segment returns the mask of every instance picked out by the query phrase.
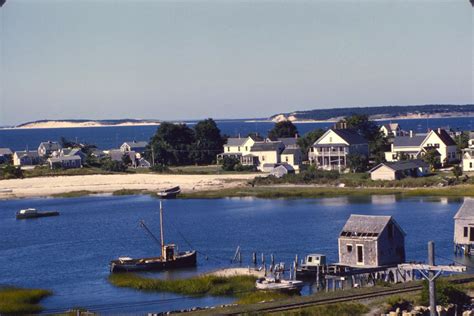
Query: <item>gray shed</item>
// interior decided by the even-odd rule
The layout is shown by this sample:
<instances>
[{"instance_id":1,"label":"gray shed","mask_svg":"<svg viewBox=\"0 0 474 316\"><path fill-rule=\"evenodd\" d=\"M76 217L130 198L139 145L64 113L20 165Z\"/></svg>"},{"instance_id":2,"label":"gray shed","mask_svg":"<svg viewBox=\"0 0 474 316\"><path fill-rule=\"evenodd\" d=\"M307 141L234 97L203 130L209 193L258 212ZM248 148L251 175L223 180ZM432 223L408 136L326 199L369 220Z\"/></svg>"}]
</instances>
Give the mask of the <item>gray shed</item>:
<instances>
[{"instance_id":1,"label":"gray shed","mask_svg":"<svg viewBox=\"0 0 474 316\"><path fill-rule=\"evenodd\" d=\"M277 166L276 166L271 170L270 175L276 177L276 178L280 178L287 174L291 173L295 173L295 169L290 165L284 163Z\"/></svg>"},{"instance_id":2,"label":"gray shed","mask_svg":"<svg viewBox=\"0 0 474 316\"><path fill-rule=\"evenodd\" d=\"M357 215L352 214L344 226L341 232L338 240L339 248L339 264L354 267L376 267L399 264L405 262L405 248L404 239L406 234L391 216L379 216Z\"/></svg>"},{"instance_id":3,"label":"gray shed","mask_svg":"<svg viewBox=\"0 0 474 316\"><path fill-rule=\"evenodd\" d=\"M464 202L454 217L454 241L457 251L460 247L464 248L464 253L470 252L470 248L474 245L474 199L470 198L465 198Z\"/></svg>"}]
</instances>

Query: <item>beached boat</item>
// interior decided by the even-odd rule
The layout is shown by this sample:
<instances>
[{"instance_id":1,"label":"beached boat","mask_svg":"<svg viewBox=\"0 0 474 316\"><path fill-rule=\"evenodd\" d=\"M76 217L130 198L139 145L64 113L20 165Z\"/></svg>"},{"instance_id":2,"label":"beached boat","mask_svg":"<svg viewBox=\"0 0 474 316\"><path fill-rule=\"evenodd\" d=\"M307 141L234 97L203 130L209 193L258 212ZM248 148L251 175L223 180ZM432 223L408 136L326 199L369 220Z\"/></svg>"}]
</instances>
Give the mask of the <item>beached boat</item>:
<instances>
[{"instance_id":1,"label":"beached boat","mask_svg":"<svg viewBox=\"0 0 474 316\"><path fill-rule=\"evenodd\" d=\"M296 279L300 280L304 280L309 279L315 280L318 273L322 274L322 270L326 264L326 256L322 254L308 254L305 259L301 266L296 268Z\"/></svg>"},{"instance_id":2,"label":"beached boat","mask_svg":"<svg viewBox=\"0 0 474 316\"><path fill-rule=\"evenodd\" d=\"M29 208L27 209L23 209L16 213L16 219L27 219L43 217L55 216L59 216L59 212L55 211L46 211L40 212L33 208Z\"/></svg>"},{"instance_id":3,"label":"beached boat","mask_svg":"<svg viewBox=\"0 0 474 316\"><path fill-rule=\"evenodd\" d=\"M110 261L110 270L112 273L123 272L146 271L159 271L195 267L197 262L197 254L195 250L182 252L178 252L175 244L164 244L163 217L163 211L162 202L160 199L160 239L156 238L152 232L148 228L142 220L139 225L161 246L161 256L155 257L140 258L120 257L118 259Z\"/></svg>"},{"instance_id":4,"label":"beached boat","mask_svg":"<svg viewBox=\"0 0 474 316\"><path fill-rule=\"evenodd\" d=\"M176 197L181 191L180 187L178 186L174 186L176 187L169 188L165 190L158 192L157 195L161 198L165 199L169 199L176 198Z\"/></svg>"},{"instance_id":5,"label":"beached boat","mask_svg":"<svg viewBox=\"0 0 474 316\"><path fill-rule=\"evenodd\" d=\"M276 277L266 277L257 279L255 285L258 290L274 291L291 292L300 292L303 287L304 283L302 281L292 280L286 280L282 279L278 276Z\"/></svg>"}]
</instances>

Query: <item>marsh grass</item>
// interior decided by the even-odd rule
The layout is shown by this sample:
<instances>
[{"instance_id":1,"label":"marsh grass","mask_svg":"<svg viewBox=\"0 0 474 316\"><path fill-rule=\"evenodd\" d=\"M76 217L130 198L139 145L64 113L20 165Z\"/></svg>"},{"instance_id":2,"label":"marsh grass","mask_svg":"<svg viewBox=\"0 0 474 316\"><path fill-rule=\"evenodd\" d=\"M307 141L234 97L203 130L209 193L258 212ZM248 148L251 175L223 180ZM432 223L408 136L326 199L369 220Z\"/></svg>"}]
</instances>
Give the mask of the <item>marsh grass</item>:
<instances>
[{"instance_id":1,"label":"marsh grass","mask_svg":"<svg viewBox=\"0 0 474 316\"><path fill-rule=\"evenodd\" d=\"M201 296L205 295L220 296L227 296L242 295L250 292L254 290L255 282L256 278L251 276L246 276L220 277L208 275L195 277L187 279L165 280L144 277L137 274L125 273L120 274L113 274L109 276L109 282L118 287L127 287L145 291L170 292L184 295Z\"/></svg>"},{"instance_id":2,"label":"marsh grass","mask_svg":"<svg viewBox=\"0 0 474 316\"><path fill-rule=\"evenodd\" d=\"M121 190L117 190L112 193L114 196L118 196L135 195L148 194L152 194L152 192L147 190L141 189L119 189Z\"/></svg>"},{"instance_id":3,"label":"marsh grass","mask_svg":"<svg viewBox=\"0 0 474 316\"><path fill-rule=\"evenodd\" d=\"M50 195L55 198L72 198L86 196L94 194L98 193L97 192L85 190L78 190L80 191L75 191L60 193Z\"/></svg>"},{"instance_id":4,"label":"marsh grass","mask_svg":"<svg viewBox=\"0 0 474 316\"><path fill-rule=\"evenodd\" d=\"M26 289L10 287L4 287L0 289L0 314L26 314L37 313L42 311L42 307L38 303L44 298L53 294L50 291L41 289Z\"/></svg>"}]
</instances>

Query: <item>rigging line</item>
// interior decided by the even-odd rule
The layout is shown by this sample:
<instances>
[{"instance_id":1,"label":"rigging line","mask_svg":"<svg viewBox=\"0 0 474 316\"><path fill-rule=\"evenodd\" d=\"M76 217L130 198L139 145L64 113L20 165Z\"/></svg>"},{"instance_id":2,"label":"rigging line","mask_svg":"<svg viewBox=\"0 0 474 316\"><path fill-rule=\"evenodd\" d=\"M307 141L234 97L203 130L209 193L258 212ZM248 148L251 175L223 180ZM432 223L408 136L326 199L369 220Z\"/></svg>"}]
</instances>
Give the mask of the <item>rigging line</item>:
<instances>
[{"instance_id":1,"label":"rigging line","mask_svg":"<svg viewBox=\"0 0 474 316\"><path fill-rule=\"evenodd\" d=\"M166 218L167 222L169 222L173 228L183 240L191 249L195 249L195 248L191 243L189 240L187 240L174 223L172 219L165 213L164 215ZM223 261L227 262L231 260L230 259L212 255L212 256L201 251L197 250L196 251L196 252L206 257L207 258L209 258L219 262Z\"/></svg>"}]
</instances>

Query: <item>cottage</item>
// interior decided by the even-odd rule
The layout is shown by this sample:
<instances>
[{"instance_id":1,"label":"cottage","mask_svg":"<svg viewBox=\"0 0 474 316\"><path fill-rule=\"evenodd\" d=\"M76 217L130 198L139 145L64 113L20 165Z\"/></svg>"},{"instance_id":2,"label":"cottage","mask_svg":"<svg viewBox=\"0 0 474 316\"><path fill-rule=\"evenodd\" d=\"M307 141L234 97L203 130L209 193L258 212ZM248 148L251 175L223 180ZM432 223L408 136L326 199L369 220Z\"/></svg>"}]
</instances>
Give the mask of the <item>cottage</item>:
<instances>
[{"instance_id":1,"label":"cottage","mask_svg":"<svg viewBox=\"0 0 474 316\"><path fill-rule=\"evenodd\" d=\"M0 164L8 162L13 157L13 153L10 148L0 148Z\"/></svg>"},{"instance_id":2,"label":"cottage","mask_svg":"<svg viewBox=\"0 0 474 316\"><path fill-rule=\"evenodd\" d=\"M295 169L290 165L285 163L283 163L273 167L274 168L270 171L270 175L276 177L276 178L280 178L287 174L290 174L295 173Z\"/></svg>"},{"instance_id":3,"label":"cottage","mask_svg":"<svg viewBox=\"0 0 474 316\"><path fill-rule=\"evenodd\" d=\"M372 180L399 180L406 177L419 177L424 176L428 173L429 169L429 165L421 159L417 159L415 160L409 160L393 162L389 162L381 163L369 171Z\"/></svg>"},{"instance_id":4,"label":"cottage","mask_svg":"<svg viewBox=\"0 0 474 316\"><path fill-rule=\"evenodd\" d=\"M225 157L238 158L242 164L247 165L253 165L254 159L250 152L251 147L259 140L255 137L250 136L245 138L236 137L232 138L228 138L223 148L223 153L219 154L217 157L219 161Z\"/></svg>"},{"instance_id":5,"label":"cottage","mask_svg":"<svg viewBox=\"0 0 474 316\"><path fill-rule=\"evenodd\" d=\"M474 148L466 148L462 150L462 167L463 171L474 171Z\"/></svg>"},{"instance_id":6,"label":"cottage","mask_svg":"<svg viewBox=\"0 0 474 316\"><path fill-rule=\"evenodd\" d=\"M268 142L257 142L251 147L250 151L253 156L257 157L258 161L257 169L266 172L270 171L264 170L263 165L266 164L271 164L275 165L280 163L281 156L280 155L284 148L283 143L278 141L270 141Z\"/></svg>"},{"instance_id":7,"label":"cottage","mask_svg":"<svg viewBox=\"0 0 474 316\"><path fill-rule=\"evenodd\" d=\"M341 232L338 240L339 248L339 264L352 267L364 267L368 268L399 264L405 262L405 242L404 244L405 233L394 219L390 216L379 216L357 215L352 214L344 226Z\"/></svg>"},{"instance_id":8,"label":"cottage","mask_svg":"<svg viewBox=\"0 0 474 316\"><path fill-rule=\"evenodd\" d=\"M121 145L120 149L123 153L133 151L140 154L141 156L145 152L147 145L148 147L148 142L144 141L127 141L129 142L125 142Z\"/></svg>"},{"instance_id":9,"label":"cottage","mask_svg":"<svg viewBox=\"0 0 474 316\"><path fill-rule=\"evenodd\" d=\"M30 151L26 150L28 151L16 151L13 156L13 162L15 166L24 166L37 165L41 163L41 158L38 153L38 152L34 151Z\"/></svg>"},{"instance_id":10,"label":"cottage","mask_svg":"<svg viewBox=\"0 0 474 316\"><path fill-rule=\"evenodd\" d=\"M341 171L346 168L348 164L347 160L347 156L351 154L358 154L367 157L369 153L368 142L365 138L360 135L355 131L350 129L330 129L320 137L313 145L310 149L308 156L311 164L316 164L318 168L329 170L337 170Z\"/></svg>"},{"instance_id":11,"label":"cottage","mask_svg":"<svg viewBox=\"0 0 474 316\"><path fill-rule=\"evenodd\" d=\"M41 157L48 157L55 151L57 151L61 149L62 147L58 142L48 141L46 142L41 142L38 148L38 155Z\"/></svg>"},{"instance_id":12,"label":"cottage","mask_svg":"<svg viewBox=\"0 0 474 316\"><path fill-rule=\"evenodd\" d=\"M386 137L394 137L399 136L403 133L402 132L398 123L387 123L389 124L385 124L380 127L380 132Z\"/></svg>"},{"instance_id":13,"label":"cottage","mask_svg":"<svg viewBox=\"0 0 474 316\"><path fill-rule=\"evenodd\" d=\"M474 199L470 198L465 198L463 204L454 217L454 242L456 251L463 249L465 253L469 253L474 244Z\"/></svg>"},{"instance_id":14,"label":"cottage","mask_svg":"<svg viewBox=\"0 0 474 316\"><path fill-rule=\"evenodd\" d=\"M299 170L300 166L302 163L302 153L300 148L287 147L286 146L281 154L281 158L280 159L282 163L285 163L291 165L294 169Z\"/></svg>"},{"instance_id":15,"label":"cottage","mask_svg":"<svg viewBox=\"0 0 474 316\"><path fill-rule=\"evenodd\" d=\"M442 165L445 165L457 161L457 145L448 133L443 129L439 129L430 131L428 134L414 134L411 130L408 136L400 136L395 138L390 151L385 153L385 159L388 161L397 161L402 159L402 157L410 159L414 159L421 158L428 150L436 150Z\"/></svg>"},{"instance_id":16,"label":"cottage","mask_svg":"<svg viewBox=\"0 0 474 316\"><path fill-rule=\"evenodd\" d=\"M65 156L53 158L50 158L47 160L49 164L51 169L57 169L61 168L64 169L81 168L82 166L81 157L77 155L72 155L74 156Z\"/></svg>"}]
</instances>

